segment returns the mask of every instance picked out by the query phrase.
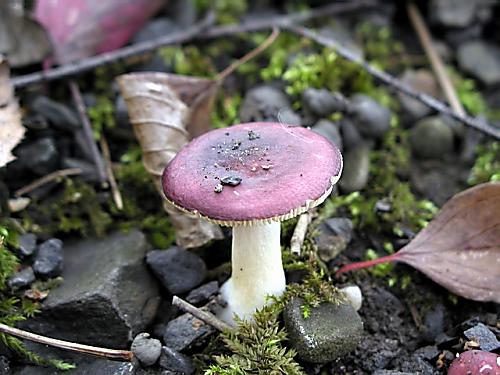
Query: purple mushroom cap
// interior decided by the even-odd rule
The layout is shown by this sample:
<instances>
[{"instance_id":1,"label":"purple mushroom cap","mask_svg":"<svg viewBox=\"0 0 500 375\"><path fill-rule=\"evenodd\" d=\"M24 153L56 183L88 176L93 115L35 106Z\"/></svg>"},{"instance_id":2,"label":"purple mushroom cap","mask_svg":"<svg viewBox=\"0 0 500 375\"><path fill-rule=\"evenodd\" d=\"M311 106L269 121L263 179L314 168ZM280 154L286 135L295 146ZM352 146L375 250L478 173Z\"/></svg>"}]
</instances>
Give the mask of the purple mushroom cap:
<instances>
[{"instance_id":1,"label":"purple mushroom cap","mask_svg":"<svg viewBox=\"0 0 500 375\"><path fill-rule=\"evenodd\" d=\"M342 157L340 151L324 137L306 128L291 126L279 123L247 123L211 131L193 140L180 151L167 166L163 174L163 188L166 198L177 207L223 225L247 225L258 221L283 220L296 216L319 204L327 197L340 175L342 168Z\"/></svg>"}]
</instances>

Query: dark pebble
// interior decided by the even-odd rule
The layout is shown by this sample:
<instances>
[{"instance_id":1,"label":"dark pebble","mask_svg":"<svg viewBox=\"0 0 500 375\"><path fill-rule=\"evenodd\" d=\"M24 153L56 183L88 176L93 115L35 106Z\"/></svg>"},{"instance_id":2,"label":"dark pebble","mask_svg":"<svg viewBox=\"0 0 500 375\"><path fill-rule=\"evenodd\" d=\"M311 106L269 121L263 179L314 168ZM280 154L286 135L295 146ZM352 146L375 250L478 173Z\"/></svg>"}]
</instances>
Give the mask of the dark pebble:
<instances>
[{"instance_id":1,"label":"dark pebble","mask_svg":"<svg viewBox=\"0 0 500 375\"><path fill-rule=\"evenodd\" d=\"M160 367L166 370L172 371L176 373L184 374L189 375L194 373L195 369L191 359L187 356L167 346L163 346L161 351L160 362Z\"/></svg>"},{"instance_id":2,"label":"dark pebble","mask_svg":"<svg viewBox=\"0 0 500 375\"><path fill-rule=\"evenodd\" d=\"M219 286L217 281L212 281L199 287L191 291L186 297L186 301L192 304L198 304L207 302L209 298L218 292Z\"/></svg>"},{"instance_id":3,"label":"dark pebble","mask_svg":"<svg viewBox=\"0 0 500 375\"><path fill-rule=\"evenodd\" d=\"M63 266L63 244L61 240L53 238L46 241L40 245L33 265L33 269L36 275L45 278L52 278L61 275Z\"/></svg>"},{"instance_id":4,"label":"dark pebble","mask_svg":"<svg viewBox=\"0 0 500 375\"><path fill-rule=\"evenodd\" d=\"M16 149L16 154L18 158L18 163L21 168L25 168L38 175L43 176L57 169L58 165L59 154L54 139L50 137L44 137L29 143L22 145Z\"/></svg>"},{"instance_id":5,"label":"dark pebble","mask_svg":"<svg viewBox=\"0 0 500 375\"><path fill-rule=\"evenodd\" d=\"M63 130L72 131L80 128L80 122L77 114L72 109L61 103L55 101L45 96L39 96L33 100L31 104L31 109L35 112L44 117L54 126Z\"/></svg>"},{"instance_id":6,"label":"dark pebble","mask_svg":"<svg viewBox=\"0 0 500 375\"><path fill-rule=\"evenodd\" d=\"M157 339L151 338L148 333L139 333L134 339L131 346L131 350L142 365L151 366L157 362L159 358L162 351L162 347L161 342Z\"/></svg>"},{"instance_id":7,"label":"dark pebble","mask_svg":"<svg viewBox=\"0 0 500 375\"><path fill-rule=\"evenodd\" d=\"M23 258L33 255L36 249L36 244L37 238L35 234L31 233L24 233L26 234L22 234L19 238L19 245L18 252Z\"/></svg>"},{"instance_id":8,"label":"dark pebble","mask_svg":"<svg viewBox=\"0 0 500 375\"><path fill-rule=\"evenodd\" d=\"M29 266L13 275L8 281L8 285L11 289L16 290L24 288L28 286L36 280L33 268Z\"/></svg>"},{"instance_id":9,"label":"dark pebble","mask_svg":"<svg viewBox=\"0 0 500 375\"><path fill-rule=\"evenodd\" d=\"M478 323L477 325L463 332L466 338L470 340L476 341L481 349L487 351L492 351L496 350L500 347L500 343L497 339L495 335L488 327L481 323Z\"/></svg>"},{"instance_id":10,"label":"dark pebble","mask_svg":"<svg viewBox=\"0 0 500 375\"><path fill-rule=\"evenodd\" d=\"M203 344L206 338L216 331L214 328L197 319L190 314L186 313L169 322L165 330L163 337L166 345L171 348L181 352Z\"/></svg>"}]
</instances>

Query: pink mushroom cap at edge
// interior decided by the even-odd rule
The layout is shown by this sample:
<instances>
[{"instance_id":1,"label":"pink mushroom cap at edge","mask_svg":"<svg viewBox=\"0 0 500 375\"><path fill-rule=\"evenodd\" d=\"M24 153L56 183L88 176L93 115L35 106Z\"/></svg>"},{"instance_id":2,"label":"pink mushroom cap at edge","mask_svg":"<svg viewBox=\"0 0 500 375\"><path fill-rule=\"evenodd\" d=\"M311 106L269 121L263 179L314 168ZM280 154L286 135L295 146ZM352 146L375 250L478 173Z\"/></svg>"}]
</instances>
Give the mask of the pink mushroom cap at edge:
<instances>
[{"instance_id":1,"label":"pink mushroom cap at edge","mask_svg":"<svg viewBox=\"0 0 500 375\"><path fill-rule=\"evenodd\" d=\"M211 131L193 140L182 149L165 168L162 180L164 193L167 199L179 208L225 225L233 225L271 219L285 219L295 216L320 203L324 200L339 177L342 169L342 157L339 150L324 137L306 128L291 126L279 123L247 123ZM227 180L235 182L234 186L220 183Z\"/></svg>"}]
</instances>

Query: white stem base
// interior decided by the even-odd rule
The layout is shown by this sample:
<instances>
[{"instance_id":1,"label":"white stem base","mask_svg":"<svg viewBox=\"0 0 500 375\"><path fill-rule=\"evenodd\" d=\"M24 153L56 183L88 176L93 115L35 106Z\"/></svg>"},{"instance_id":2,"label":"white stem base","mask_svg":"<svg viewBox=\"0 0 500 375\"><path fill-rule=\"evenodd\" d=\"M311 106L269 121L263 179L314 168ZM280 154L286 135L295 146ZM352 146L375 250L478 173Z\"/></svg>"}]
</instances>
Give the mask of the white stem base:
<instances>
[{"instance_id":1,"label":"white stem base","mask_svg":"<svg viewBox=\"0 0 500 375\"><path fill-rule=\"evenodd\" d=\"M220 288L220 295L227 304L217 315L221 320L234 325L233 314L237 315L243 319L251 319L254 312L266 304L266 297L270 295L279 296L284 292L286 285L285 276L281 258L280 235L280 222L273 222L269 224L263 224L246 227L233 227L232 262L232 277Z\"/></svg>"}]
</instances>

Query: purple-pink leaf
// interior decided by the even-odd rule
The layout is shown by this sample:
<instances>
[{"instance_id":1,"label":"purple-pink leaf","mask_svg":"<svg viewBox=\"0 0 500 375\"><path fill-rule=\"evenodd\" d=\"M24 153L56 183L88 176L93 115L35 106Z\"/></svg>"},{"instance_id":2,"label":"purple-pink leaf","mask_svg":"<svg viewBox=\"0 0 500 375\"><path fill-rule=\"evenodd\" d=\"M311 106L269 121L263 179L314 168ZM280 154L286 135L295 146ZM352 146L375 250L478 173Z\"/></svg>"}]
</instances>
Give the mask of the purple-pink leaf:
<instances>
[{"instance_id":1,"label":"purple-pink leaf","mask_svg":"<svg viewBox=\"0 0 500 375\"><path fill-rule=\"evenodd\" d=\"M445 204L433 220L407 245L395 254L372 261L355 263L342 267L338 273L389 261L399 261L408 264L422 272L433 280L454 293L466 298L478 301L492 301L500 303L500 182L491 182L476 186L458 194Z\"/></svg>"},{"instance_id":2,"label":"purple-pink leaf","mask_svg":"<svg viewBox=\"0 0 500 375\"><path fill-rule=\"evenodd\" d=\"M35 17L50 33L56 52L55 60L60 63L65 63L116 49L124 45L163 4L165 0L73 0L69 1L63 0L37 0L35 11Z\"/></svg>"}]
</instances>

